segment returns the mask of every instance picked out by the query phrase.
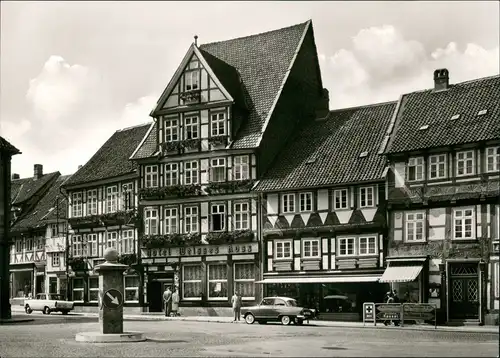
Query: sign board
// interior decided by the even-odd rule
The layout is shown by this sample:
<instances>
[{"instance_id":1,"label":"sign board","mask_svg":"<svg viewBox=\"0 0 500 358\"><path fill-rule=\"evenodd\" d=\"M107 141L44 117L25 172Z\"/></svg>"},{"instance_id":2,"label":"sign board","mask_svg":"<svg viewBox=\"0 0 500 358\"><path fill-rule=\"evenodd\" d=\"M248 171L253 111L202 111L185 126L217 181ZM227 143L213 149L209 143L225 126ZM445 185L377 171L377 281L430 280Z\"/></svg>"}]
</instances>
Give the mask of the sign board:
<instances>
[{"instance_id":1,"label":"sign board","mask_svg":"<svg viewBox=\"0 0 500 358\"><path fill-rule=\"evenodd\" d=\"M121 292L115 289L108 289L104 294L102 298L103 305L110 309L116 309L122 306L123 304L123 296Z\"/></svg>"},{"instance_id":2,"label":"sign board","mask_svg":"<svg viewBox=\"0 0 500 358\"><path fill-rule=\"evenodd\" d=\"M431 304L419 303L421 304L415 303L404 303L402 309L403 307L403 320L421 320L434 321L436 318L436 307Z\"/></svg>"},{"instance_id":3,"label":"sign board","mask_svg":"<svg viewBox=\"0 0 500 358\"><path fill-rule=\"evenodd\" d=\"M364 302L366 303L363 303L363 323L368 322L375 322L375 303L368 302Z\"/></svg>"},{"instance_id":4,"label":"sign board","mask_svg":"<svg viewBox=\"0 0 500 358\"><path fill-rule=\"evenodd\" d=\"M397 303L381 303L375 305L375 325L377 320L389 321L397 321L401 320L401 304Z\"/></svg>"},{"instance_id":5,"label":"sign board","mask_svg":"<svg viewBox=\"0 0 500 358\"><path fill-rule=\"evenodd\" d=\"M152 249L143 249L141 254L143 258L168 257L191 256L205 256L216 255L239 254L251 254L259 252L258 242L250 242L250 243L215 245L203 245L183 247L162 248Z\"/></svg>"}]
</instances>

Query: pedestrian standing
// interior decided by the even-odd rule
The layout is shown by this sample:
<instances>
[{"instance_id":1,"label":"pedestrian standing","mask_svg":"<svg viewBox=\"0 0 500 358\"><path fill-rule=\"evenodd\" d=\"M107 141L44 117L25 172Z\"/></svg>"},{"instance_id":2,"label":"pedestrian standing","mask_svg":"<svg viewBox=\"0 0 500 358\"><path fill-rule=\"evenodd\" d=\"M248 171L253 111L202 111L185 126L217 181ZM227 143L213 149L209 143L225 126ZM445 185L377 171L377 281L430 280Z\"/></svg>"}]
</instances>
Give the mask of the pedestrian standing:
<instances>
[{"instance_id":1,"label":"pedestrian standing","mask_svg":"<svg viewBox=\"0 0 500 358\"><path fill-rule=\"evenodd\" d=\"M170 286L167 286L167 287L163 294L163 298L165 310L165 315L166 317L170 316L170 314L172 306L172 292Z\"/></svg>"},{"instance_id":2,"label":"pedestrian standing","mask_svg":"<svg viewBox=\"0 0 500 358\"><path fill-rule=\"evenodd\" d=\"M389 292L387 292L386 297L387 301L385 302L388 304L390 304L394 303L393 292L391 291ZM392 320L385 320L384 323L384 325L388 326L388 325L392 324Z\"/></svg>"},{"instance_id":3,"label":"pedestrian standing","mask_svg":"<svg viewBox=\"0 0 500 358\"><path fill-rule=\"evenodd\" d=\"M173 317L178 315L179 303L180 300L178 290L175 286L173 289L172 298L172 308L171 308Z\"/></svg>"},{"instance_id":4,"label":"pedestrian standing","mask_svg":"<svg viewBox=\"0 0 500 358\"><path fill-rule=\"evenodd\" d=\"M400 300L397 294L397 291L395 290L393 290L393 299L394 303L400 303ZM394 324L395 326L399 326L399 322L396 320L395 319Z\"/></svg>"},{"instance_id":5,"label":"pedestrian standing","mask_svg":"<svg viewBox=\"0 0 500 358\"><path fill-rule=\"evenodd\" d=\"M236 290L235 290L234 294L231 300L232 304L233 311L234 315L234 319L233 322L240 321L241 302L241 298Z\"/></svg>"}]
</instances>

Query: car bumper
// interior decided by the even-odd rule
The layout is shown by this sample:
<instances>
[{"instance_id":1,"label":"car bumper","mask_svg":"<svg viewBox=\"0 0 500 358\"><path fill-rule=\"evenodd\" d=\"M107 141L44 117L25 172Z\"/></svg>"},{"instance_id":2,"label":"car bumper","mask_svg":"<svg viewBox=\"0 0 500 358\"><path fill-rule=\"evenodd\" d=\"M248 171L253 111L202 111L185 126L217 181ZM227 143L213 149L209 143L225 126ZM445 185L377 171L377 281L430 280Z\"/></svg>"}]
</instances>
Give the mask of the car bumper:
<instances>
[{"instance_id":1,"label":"car bumper","mask_svg":"<svg viewBox=\"0 0 500 358\"><path fill-rule=\"evenodd\" d=\"M297 315L296 318L299 319L303 319L301 320L307 319L304 315Z\"/></svg>"}]
</instances>

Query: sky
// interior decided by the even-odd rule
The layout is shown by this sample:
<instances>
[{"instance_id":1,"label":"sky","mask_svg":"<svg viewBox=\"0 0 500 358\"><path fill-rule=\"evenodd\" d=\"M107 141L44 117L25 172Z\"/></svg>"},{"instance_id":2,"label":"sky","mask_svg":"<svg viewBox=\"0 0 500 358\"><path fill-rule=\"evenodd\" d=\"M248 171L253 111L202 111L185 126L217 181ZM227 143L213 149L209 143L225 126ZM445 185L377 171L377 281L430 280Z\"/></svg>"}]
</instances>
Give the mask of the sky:
<instances>
[{"instance_id":1,"label":"sky","mask_svg":"<svg viewBox=\"0 0 500 358\"><path fill-rule=\"evenodd\" d=\"M57 171L71 175L92 156L116 130L153 121L149 114L197 34L199 44L255 34L312 20L324 87L330 91L330 108L334 109L394 100L404 93L433 87L433 71L438 68L449 68L450 83L499 74L499 1L365 2L358 1L222 2L118 2L54 2L17 2L1 1L0 114L0 134L23 152L13 157L12 172L25 177L33 176L33 164L43 164L45 173Z\"/></svg>"}]
</instances>

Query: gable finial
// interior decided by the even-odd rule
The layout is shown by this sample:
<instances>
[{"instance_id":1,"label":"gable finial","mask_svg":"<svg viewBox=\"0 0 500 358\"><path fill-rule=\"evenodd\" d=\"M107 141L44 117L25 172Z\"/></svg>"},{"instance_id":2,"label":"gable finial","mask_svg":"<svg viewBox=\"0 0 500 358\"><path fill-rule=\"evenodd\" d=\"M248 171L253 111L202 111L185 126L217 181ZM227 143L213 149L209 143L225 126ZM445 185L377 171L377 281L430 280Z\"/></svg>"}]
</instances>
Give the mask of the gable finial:
<instances>
[{"instance_id":1,"label":"gable finial","mask_svg":"<svg viewBox=\"0 0 500 358\"><path fill-rule=\"evenodd\" d=\"M195 42L195 46L197 46L197 41L198 37L196 34L194 37Z\"/></svg>"}]
</instances>

